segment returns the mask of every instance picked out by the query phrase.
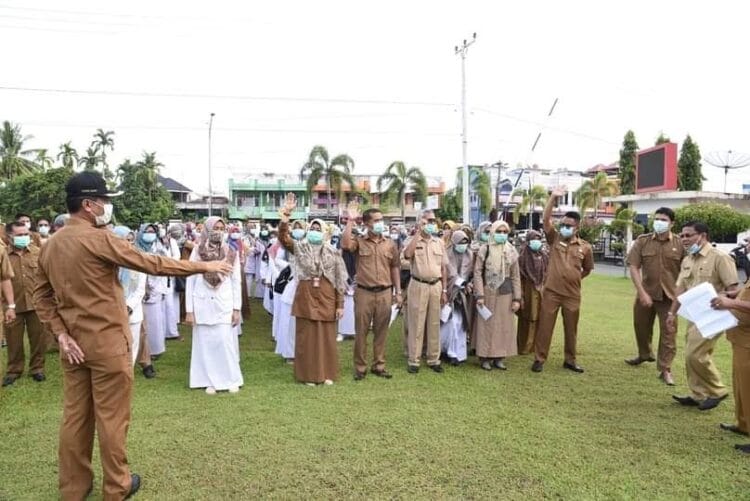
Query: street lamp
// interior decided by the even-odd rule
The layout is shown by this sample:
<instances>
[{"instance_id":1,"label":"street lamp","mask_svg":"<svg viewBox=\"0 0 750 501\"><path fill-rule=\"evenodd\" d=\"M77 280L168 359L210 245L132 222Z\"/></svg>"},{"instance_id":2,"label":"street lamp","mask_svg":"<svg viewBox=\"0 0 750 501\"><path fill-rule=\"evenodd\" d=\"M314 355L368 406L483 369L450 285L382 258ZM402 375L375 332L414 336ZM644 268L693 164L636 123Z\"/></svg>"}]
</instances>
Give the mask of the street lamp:
<instances>
[{"instance_id":1,"label":"street lamp","mask_svg":"<svg viewBox=\"0 0 750 501\"><path fill-rule=\"evenodd\" d=\"M211 150L212 146L212 127L213 119L216 114L212 112L210 115L208 131L208 157L209 195L209 199L208 216L212 217L213 201L212 178L212 154Z\"/></svg>"},{"instance_id":2,"label":"street lamp","mask_svg":"<svg viewBox=\"0 0 750 501\"><path fill-rule=\"evenodd\" d=\"M465 224L471 224L470 219L469 174L468 170L467 149L467 119L466 96L465 62L468 49L476 40L476 33L474 33L471 41L463 40L461 46L455 46L454 50L456 55L460 54L461 58L462 97L462 150L463 172L463 190L462 197L463 213L462 217Z\"/></svg>"}]
</instances>

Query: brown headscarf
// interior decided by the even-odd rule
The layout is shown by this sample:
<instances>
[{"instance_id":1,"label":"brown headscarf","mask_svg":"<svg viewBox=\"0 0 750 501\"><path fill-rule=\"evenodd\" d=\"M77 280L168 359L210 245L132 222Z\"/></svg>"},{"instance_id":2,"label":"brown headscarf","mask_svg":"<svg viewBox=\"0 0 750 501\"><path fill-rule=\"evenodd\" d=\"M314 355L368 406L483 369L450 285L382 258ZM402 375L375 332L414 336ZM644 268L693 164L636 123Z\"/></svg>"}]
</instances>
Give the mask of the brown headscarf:
<instances>
[{"instance_id":1,"label":"brown headscarf","mask_svg":"<svg viewBox=\"0 0 750 501\"><path fill-rule=\"evenodd\" d=\"M201 261L213 261L226 259L230 263L234 262L236 252L227 245L222 242L217 244L210 242L209 235L218 221L224 222L220 217L212 216L205 221L201 235L201 240L198 249L198 255ZM226 277L216 272L202 274L203 278L210 286L215 288L219 286Z\"/></svg>"},{"instance_id":2,"label":"brown headscarf","mask_svg":"<svg viewBox=\"0 0 750 501\"><path fill-rule=\"evenodd\" d=\"M529 240L541 240L541 234L534 230L530 230L527 234L525 243L524 243L520 252L519 262L520 274L523 279L530 280L537 289L541 287L545 278L549 259L548 250L545 246L538 251L531 250L529 246Z\"/></svg>"}]
</instances>

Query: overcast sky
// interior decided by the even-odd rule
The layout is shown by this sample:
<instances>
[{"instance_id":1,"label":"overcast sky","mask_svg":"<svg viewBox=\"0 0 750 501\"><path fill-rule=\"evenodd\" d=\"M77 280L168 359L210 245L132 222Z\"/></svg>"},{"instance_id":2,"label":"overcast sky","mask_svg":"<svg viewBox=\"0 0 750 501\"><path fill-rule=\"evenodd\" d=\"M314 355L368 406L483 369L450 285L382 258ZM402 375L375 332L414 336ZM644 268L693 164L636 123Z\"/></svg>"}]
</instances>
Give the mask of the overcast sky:
<instances>
[{"instance_id":1,"label":"overcast sky","mask_svg":"<svg viewBox=\"0 0 750 501\"><path fill-rule=\"evenodd\" d=\"M616 161L624 133L632 127L641 147L651 146L661 130L678 143L690 132L704 154L716 150L750 151L747 75L747 2L652 1L407 2L303 1L168 1L0 0L0 41L4 49L0 83L0 119L22 123L24 133L35 136L28 146L56 149L69 139L82 153L96 127L116 131L112 163L153 150L165 165L163 173L198 191L207 190L207 126L210 113L215 112L213 149L214 187L225 191L227 178L246 172L297 173L312 145L325 145L331 154L348 153L356 161L355 174L379 174L396 159L452 181L461 162L460 63L452 48L476 31L478 40L468 51L469 163L481 164L499 161L582 170L599 163ZM705 165L706 189L723 190L722 171ZM750 180L750 168L730 174L730 189ZM85 91L81 93L17 90L8 88ZM534 155L529 152L539 130L543 133ZM546 116L555 97L560 101L549 120Z\"/></svg>"}]
</instances>

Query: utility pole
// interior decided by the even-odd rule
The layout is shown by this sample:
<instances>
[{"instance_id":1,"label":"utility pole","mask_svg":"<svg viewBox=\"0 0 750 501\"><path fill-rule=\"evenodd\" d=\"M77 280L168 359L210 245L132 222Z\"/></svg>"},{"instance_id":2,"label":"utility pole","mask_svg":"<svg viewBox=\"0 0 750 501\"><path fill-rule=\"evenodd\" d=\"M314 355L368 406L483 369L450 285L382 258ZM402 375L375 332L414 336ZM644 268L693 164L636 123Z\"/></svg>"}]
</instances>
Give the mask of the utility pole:
<instances>
[{"instance_id":1,"label":"utility pole","mask_svg":"<svg viewBox=\"0 0 750 501\"><path fill-rule=\"evenodd\" d=\"M209 187L209 195L208 216L212 217L213 201L212 178L212 124L215 113L211 112L210 117L208 131L208 165Z\"/></svg>"},{"instance_id":2,"label":"utility pole","mask_svg":"<svg viewBox=\"0 0 750 501\"><path fill-rule=\"evenodd\" d=\"M461 58L462 99L462 137L463 187L462 199L463 213L462 217L465 224L471 224L470 217L470 199L469 192L470 188L469 179L469 170L467 156L467 147L468 143L467 134L467 118L466 95L466 85L465 66L466 56L468 49L476 40L476 33L473 33L472 39L468 42L464 39L461 46L455 46L454 50L456 55L460 54Z\"/></svg>"}]
</instances>

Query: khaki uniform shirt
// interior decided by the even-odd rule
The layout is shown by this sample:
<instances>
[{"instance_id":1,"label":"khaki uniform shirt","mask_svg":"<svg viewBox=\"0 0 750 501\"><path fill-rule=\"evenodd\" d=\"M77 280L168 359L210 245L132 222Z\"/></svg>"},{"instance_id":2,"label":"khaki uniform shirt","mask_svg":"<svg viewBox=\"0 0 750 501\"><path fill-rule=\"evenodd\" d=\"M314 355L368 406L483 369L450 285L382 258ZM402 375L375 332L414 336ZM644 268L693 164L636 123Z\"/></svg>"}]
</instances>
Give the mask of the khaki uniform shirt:
<instances>
[{"instance_id":1,"label":"khaki uniform shirt","mask_svg":"<svg viewBox=\"0 0 750 501\"><path fill-rule=\"evenodd\" d=\"M413 237L419 239L414 252L414 256L410 259L411 263L411 276L426 281L431 281L442 277L442 266L448 266L447 253L443 242L440 238L432 237L425 237L420 234ZM404 247L408 247L408 242Z\"/></svg>"},{"instance_id":2,"label":"khaki uniform shirt","mask_svg":"<svg viewBox=\"0 0 750 501\"><path fill-rule=\"evenodd\" d=\"M400 261L398 251L395 244L390 238L369 235L365 237L358 236L351 239L349 248L347 250L356 255L356 283L367 287L392 286L391 272L392 268L400 268Z\"/></svg>"},{"instance_id":3,"label":"khaki uniform shirt","mask_svg":"<svg viewBox=\"0 0 750 501\"><path fill-rule=\"evenodd\" d=\"M66 224L65 231L57 233L41 250L34 297L38 315L56 337L64 332L73 337L81 348L87 360L98 360L125 354L130 351L131 341L127 310L122 288L118 279L118 266L153 275L181 276L203 271L206 263L182 261L140 252L125 240L117 237L108 229L96 227L82 218L71 217Z\"/></svg>"},{"instance_id":4,"label":"khaki uniform shirt","mask_svg":"<svg viewBox=\"0 0 750 501\"><path fill-rule=\"evenodd\" d=\"M735 345L746 348L750 348L750 314L746 312L742 312L735 310L731 310L732 314L737 318L739 322L738 326L726 331L726 336L728 341ZM746 302L750 302L750 282L747 282L745 286L740 292L737 297L738 300Z\"/></svg>"},{"instance_id":5,"label":"khaki uniform shirt","mask_svg":"<svg viewBox=\"0 0 750 501\"><path fill-rule=\"evenodd\" d=\"M35 310L33 296L36 280L40 250L37 246L31 244L25 249L9 248L8 258L13 269L14 277L12 280L12 285L17 312L21 313Z\"/></svg>"},{"instance_id":6,"label":"khaki uniform shirt","mask_svg":"<svg viewBox=\"0 0 750 501\"><path fill-rule=\"evenodd\" d=\"M707 282L713 285L717 292L721 292L727 288L738 283L737 271L733 259L727 254L706 243L696 255L689 254L682 260L680 273L676 283L677 287L688 290L702 283Z\"/></svg>"},{"instance_id":7,"label":"khaki uniform shirt","mask_svg":"<svg viewBox=\"0 0 750 501\"><path fill-rule=\"evenodd\" d=\"M557 230L553 229L546 235L549 248L549 259L548 270L544 288L565 297L580 297L581 291L581 283L583 272L589 273L594 265L592 248L590 244L576 236L567 241L562 240Z\"/></svg>"},{"instance_id":8,"label":"khaki uniform shirt","mask_svg":"<svg viewBox=\"0 0 750 501\"><path fill-rule=\"evenodd\" d=\"M11 265L7 251L7 248L4 244L0 243L0 281L9 280L13 278L14 274L13 269Z\"/></svg>"},{"instance_id":9,"label":"khaki uniform shirt","mask_svg":"<svg viewBox=\"0 0 750 501\"><path fill-rule=\"evenodd\" d=\"M662 239L655 233L650 233L639 236L634 243L627 257L627 264L640 269L644 289L654 301L675 300L676 281L680 271L680 264L685 252L678 236L670 232L667 238Z\"/></svg>"}]
</instances>

